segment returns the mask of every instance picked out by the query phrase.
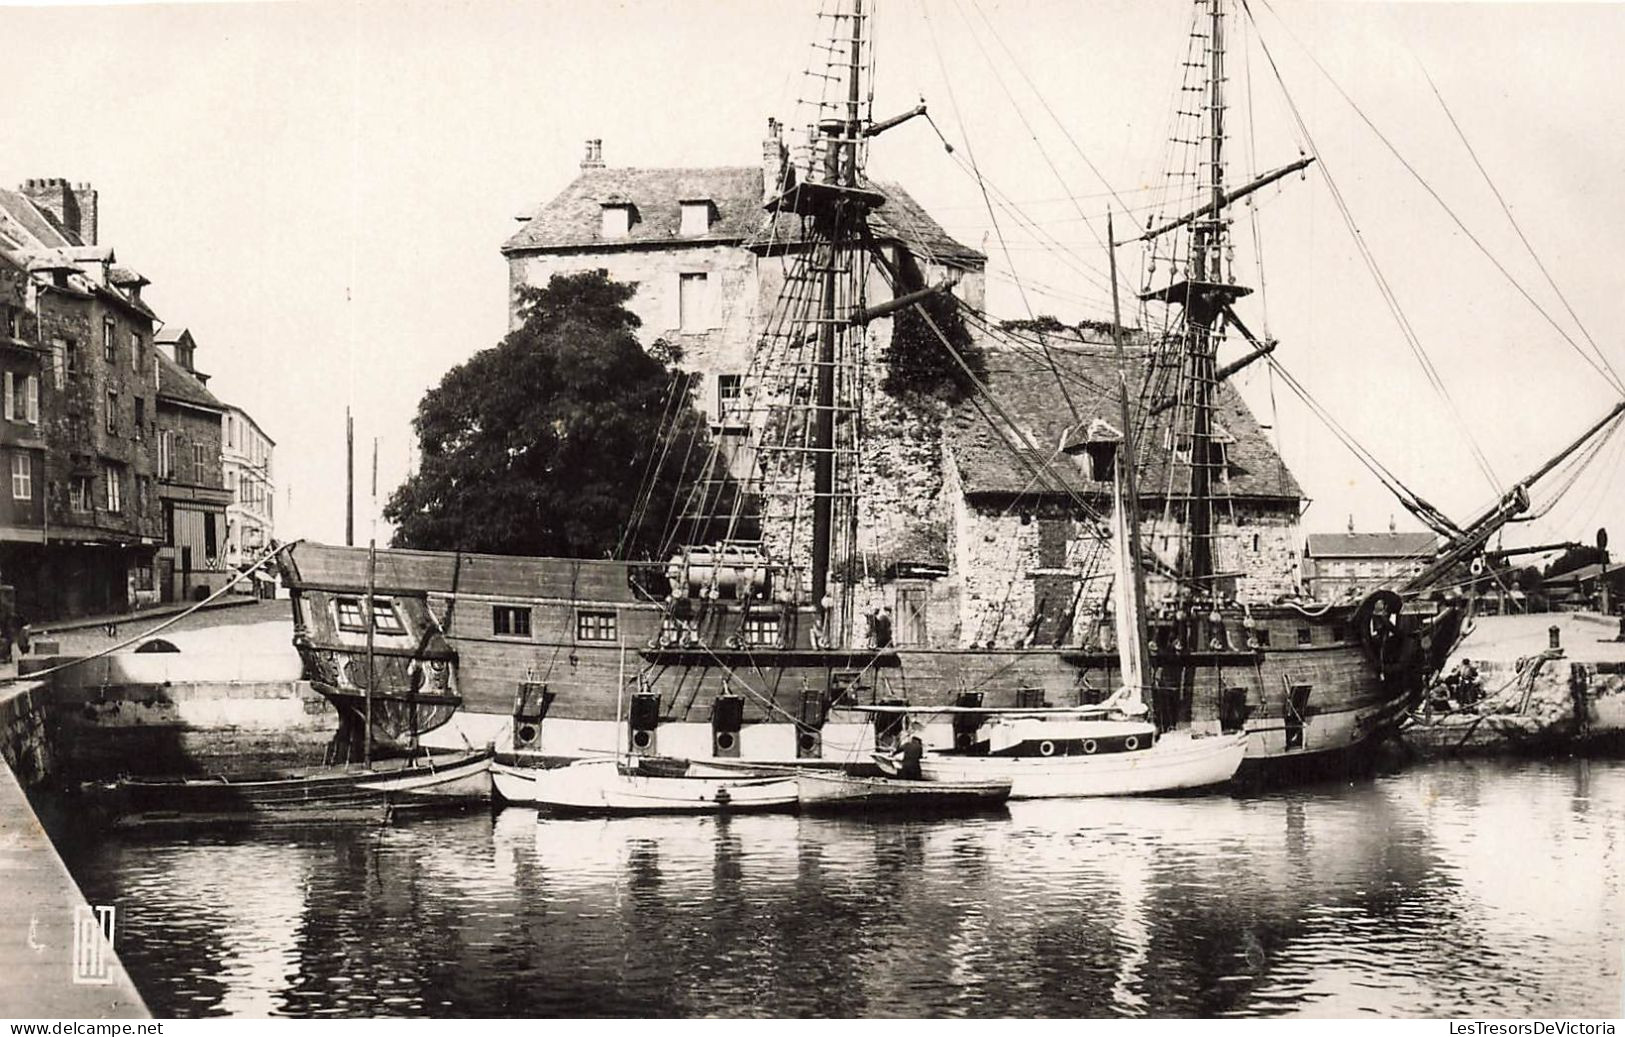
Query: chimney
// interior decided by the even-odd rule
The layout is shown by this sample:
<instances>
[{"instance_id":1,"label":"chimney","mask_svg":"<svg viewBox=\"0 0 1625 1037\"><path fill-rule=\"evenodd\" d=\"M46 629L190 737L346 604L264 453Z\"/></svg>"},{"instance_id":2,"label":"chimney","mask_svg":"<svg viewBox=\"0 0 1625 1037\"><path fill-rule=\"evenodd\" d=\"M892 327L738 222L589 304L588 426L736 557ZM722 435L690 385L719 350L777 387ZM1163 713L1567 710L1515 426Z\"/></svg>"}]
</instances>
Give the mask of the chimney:
<instances>
[{"instance_id":1,"label":"chimney","mask_svg":"<svg viewBox=\"0 0 1625 1037\"><path fill-rule=\"evenodd\" d=\"M781 196L792 184L786 181L790 171L787 149L782 139L782 124L775 118L769 117L767 135L763 142L762 154L763 186L764 201L770 201Z\"/></svg>"},{"instance_id":2,"label":"chimney","mask_svg":"<svg viewBox=\"0 0 1625 1037\"><path fill-rule=\"evenodd\" d=\"M602 139L588 139L586 143L586 153L580 164L580 168L584 172L589 170L605 168L602 156Z\"/></svg>"},{"instance_id":3,"label":"chimney","mask_svg":"<svg viewBox=\"0 0 1625 1037\"><path fill-rule=\"evenodd\" d=\"M1390 535L1396 534L1397 530L1395 518L1393 514L1390 514L1389 531Z\"/></svg>"},{"instance_id":4,"label":"chimney","mask_svg":"<svg viewBox=\"0 0 1625 1037\"><path fill-rule=\"evenodd\" d=\"M1353 516L1351 512L1348 517L1347 528L1348 533L1353 534L1355 531L1355 524Z\"/></svg>"},{"instance_id":5,"label":"chimney","mask_svg":"<svg viewBox=\"0 0 1625 1037\"><path fill-rule=\"evenodd\" d=\"M98 244L97 193L89 183L71 184L63 178L30 178L18 189L37 206L48 213L75 243L88 246Z\"/></svg>"}]
</instances>

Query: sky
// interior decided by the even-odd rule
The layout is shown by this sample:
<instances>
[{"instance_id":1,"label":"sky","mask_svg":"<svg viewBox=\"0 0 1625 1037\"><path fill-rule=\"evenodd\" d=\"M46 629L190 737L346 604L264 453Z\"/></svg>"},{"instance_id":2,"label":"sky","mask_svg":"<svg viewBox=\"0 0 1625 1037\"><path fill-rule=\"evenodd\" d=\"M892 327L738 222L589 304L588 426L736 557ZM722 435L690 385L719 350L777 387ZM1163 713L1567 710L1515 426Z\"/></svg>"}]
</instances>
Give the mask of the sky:
<instances>
[{"instance_id":1,"label":"sky","mask_svg":"<svg viewBox=\"0 0 1625 1037\"><path fill-rule=\"evenodd\" d=\"M816 4L757 0L631 0L620 2L358 2L0 6L7 53L38 56L8 76L0 106L0 184L49 175L93 183L100 193L101 240L153 282L144 294L167 323L191 327L212 390L251 412L276 443L278 536L343 540L345 409L356 416L358 541L389 529L369 519L368 453L377 440L380 505L409 470L416 402L451 367L500 339L507 322L507 272L498 248L528 213L575 176L586 138L601 138L608 165L683 166L755 164L769 115L796 126ZM1231 31L1232 183L1295 158L1308 143L1285 99L1289 96L1322 161L1236 210L1237 275L1259 290L1238 307L1253 328L1278 339L1281 364L1400 480L1459 520L1469 518L1621 398L1587 353L1593 335L1608 363L1625 371L1617 252L1625 234L1625 138L1614 125L1625 106L1625 4L1252 2L1255 18ZM881 0L876 15L875 115L904 111L923 97L954 153L919 119L874 140L869 173L903 183L956 237L989 253L989 309L997 316L1107 316L1101 219L1115 207L1119 226L1141 220L1162 172L1191 5L1187 0ZM1311 499L1305 531L1418 527L1279 379L1257 364L1237 381ZM1507 546L1580 538L1625 517L1620 434L1544 516L1507 534ZM1332 190L1334 184L1414 334L1414 349L1364 265ZM1118 253L1131 285L1141 276L1138 249Z\"/></svg>"}]
</instances>

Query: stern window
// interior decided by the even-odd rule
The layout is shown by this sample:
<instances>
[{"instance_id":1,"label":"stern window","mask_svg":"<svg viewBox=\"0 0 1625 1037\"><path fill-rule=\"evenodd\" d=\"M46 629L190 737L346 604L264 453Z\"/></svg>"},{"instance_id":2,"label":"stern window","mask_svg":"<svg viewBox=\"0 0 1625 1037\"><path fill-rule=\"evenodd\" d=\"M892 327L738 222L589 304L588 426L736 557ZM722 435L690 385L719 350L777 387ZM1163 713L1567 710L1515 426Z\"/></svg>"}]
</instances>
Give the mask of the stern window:
<instances>
[{"instance_id":1,"label":"stern window","mask_svg":"<svg viewBox=\"0 0 1625 1037\"><path fill-rule=\"evenodd\" d=\"M528 607L518 606L492 606L492 631L495 636L519 637L526 638L531 637L531 615Z\"/></svg>"}]
</instances>

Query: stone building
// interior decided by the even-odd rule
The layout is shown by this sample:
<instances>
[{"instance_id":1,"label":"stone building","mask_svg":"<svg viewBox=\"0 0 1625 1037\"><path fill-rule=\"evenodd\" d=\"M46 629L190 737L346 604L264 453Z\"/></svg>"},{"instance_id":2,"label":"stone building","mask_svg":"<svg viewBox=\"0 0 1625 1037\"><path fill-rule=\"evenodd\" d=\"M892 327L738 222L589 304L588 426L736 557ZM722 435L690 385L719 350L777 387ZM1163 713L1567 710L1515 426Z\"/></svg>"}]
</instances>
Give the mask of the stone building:
<instances>
[{"instance_id":1,"label":"stone building","mask_svg":"<svg viewBox=\"0 0 1625 1037\"><path fill-rule=\"evenodd\" d=\"M734 398L797 251L796 231L789 216L770 221L763 204L775 195L791 157L777 121L771 120L759 165L681 169L610 167L603 162L601 142L591 141L577 177L552 199L521 219L525 225L502 246L514 295L510 322L519 324L518 288L545 286L553 276L605 268L613 280L636 283L639 289L628 306L641 318L640 336L646 345L660 338L681 346L685 367L704 374L697 401L721 429L727 401ZM975 307L983 304L985 256L953 240L898 184L875 181L888 200L870 217L876 240L894 262L906 251L929 284L956 277L955 293ZM875 321L870 330L872 341L884 342L891 322ZM870 272L871 292L886 294L879 272Z\"/></svg>"},{"instance_id":2,"label":"stone building","mask_svg":"<svg viewBox=\"0 0 1625 1037\"><path fill-rule=\"evenodd\" d=\"M0 190L0 251L30 275L23 288L28 318L11 308L10 344L5 351L12 379L5 423L11 511L0 539L0 574L15 586L19 610L31 620L124 610L156 595L153 564L159 529L151 445L156 409L157 355L151 344L156 317L140 296L147 279L119 264L112 248L97 241L97 193L87 185L46 178L27 181L17 192Z\"/></svg>"},{"instance_id":3,"label":"stone building","mask_svg":"<svg viewBox=\"0 0 1625 1037\"><path fill-rule=\"evenodd\" d=\"M1097 416L1117 425L1110 339L1098 332L1051 335L1048 357L1039 348L1001 348L987 341L990 390L1020 431L989 425L981 407L895 399L882 390L882 363L870 363L863 376L865 410L858 479L858 557L834 560L835 569L854 586L854 613L891 608L895 640L903 644L1016 646L1079 643L1090 636L1088 607L1105 594L1099 515L1110 514L1110 484L1091 483L1070 459L1055 456L1065 429ZM598 142L591 142L579 176L554 198L523 218L524 226L503 245L515 299L511 320L519 323L518 289L545 285L553 275L598 269L639 287L632 303L646 345L662 339L682 346L685 367L702 375L697 401L720 436L734 433L727 413L752 365L799 242L786 217L771 218L764 209L791 158L775 122L770 122L761 165L704 169L607 168ZM1219 436L1227 461L1221 488L1219 568L1233 571L1240 600L1266 600L1300 591L1298 522L1303 495L1236 392L1223 385L1218 400ZM985 257L951 238L899 185L874 181L888 200L870 216L876 240L893 265L914 265L925 283L953 282L955 295L976 310L983 306ZM1147 453L1146 494L1146 531L1153 550L1175 553L1169 448ZM891 319L868 325L867 356L879 358L893 331ZM1026 468L1034 462L1061 472L1062 486L1034 478ZM867 297L887 298L886 281L872 271Z\"/></svg>"},{"instance_id":4,"label":"stone building","mask_svg":"<svg viewBox=\"0 0 1625 1037\"><path fill-rule=\"evenodd\" d=\"M228 404L225 411L222 450L224 485L232 499L227 509L226 565L234 567L253 561L264 552L274 538L274 508L275 486L272 458L275 443L245 410Z\"/></svg>"},{"instance_id":5,"label":"stone building","mask_svg":"<svg viewBox=\"0 0 1625 1037\"><path fill-rule=\"evenodd\" d=\"M1368 592L1418 573L1433 558L1439 539L1432 533L1395 531L1391 524L1388 533L1356 533L1351 520L1347 533L1313 534L1308 535L1303 561L1304 578L1310 595L1320 601L1334 601Z\"/></svg>"},{"instance_id":6,"label":"stone building","mask_svg":"<svg viewBox=\"0 0 1625 1037\"><path fill-rule=\"evenodd\" d=\"M188 328L167 326L159 331L157 416L158 496L163 518L163 540L158 555L158 580L162 601L198 600L227 583L227 508L232 499L223 477L222 435L227 408L206 388L208 377L195 367L196 343Z\"/></svg>"}]
</instances>

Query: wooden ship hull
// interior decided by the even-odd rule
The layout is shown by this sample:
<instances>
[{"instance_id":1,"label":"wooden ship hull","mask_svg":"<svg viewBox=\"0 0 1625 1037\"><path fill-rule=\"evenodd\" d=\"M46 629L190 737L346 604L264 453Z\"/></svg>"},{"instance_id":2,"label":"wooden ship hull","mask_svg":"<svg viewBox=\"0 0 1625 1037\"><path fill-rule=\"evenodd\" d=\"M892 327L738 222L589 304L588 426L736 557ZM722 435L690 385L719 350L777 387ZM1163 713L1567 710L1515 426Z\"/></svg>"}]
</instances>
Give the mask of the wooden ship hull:
<instances>
[{"instance_id":1,"label":"wooden ship hull","mask_svg":"<svg viewBox=\"0 0 1625 1037\"><path fill-rule=\"evenodd\" d=\"M122 779L108 786L118 825L133 827L166 824L196 824L229 822L306 824L382 820L395 813L489 801L491 751L432 754L382 761L370 767L350 765L309 768L291 772L232 778L217 776L153 779Z\"/></svg>"},{"instance_id":2,"label":"wooden ship hull","mask_svg":"<svg viewBox=\"0 0 1625 1037\"><path fill-rule=\"evenodd\" d=\"M374 736L386 738L375 718L426 694L413 675L425 669L416 645L431 644L445 681L431 690L462 707L426 744L492 744L529 762L556 763L610 752L802 766L863 760L895 743L903 718L857 709L880 704L999 709L1074 706L1102 701L1118 689L1118 656L1112 649L1071 647L975 648L901 645L884 649L814 647L812 610L721 600L690 614L682 637L672 637L669 604L639 592L637 563L383 550L377 553L374 597L401 620L398 634L374 633ZM1397 725L1455 643L1455 614L1401 615L1380 650L1360 639L1358 607L1275 605L1194 621L1153 621L1154 717L1161 729L1214 733L1244 729L1248 735L1243 775L1313 771L1360 763ZM364 593L367 551L300 542L283 553L284 578L292 593L296 644L318 688L354 700L365 673L365 632L344 629L338 617ZM926 719L928 745L943 749L966 743L977 722L974 712ZM748 617L775 618L778 641L755 645L742 639Z\"/></svg>"}]
</instances>

